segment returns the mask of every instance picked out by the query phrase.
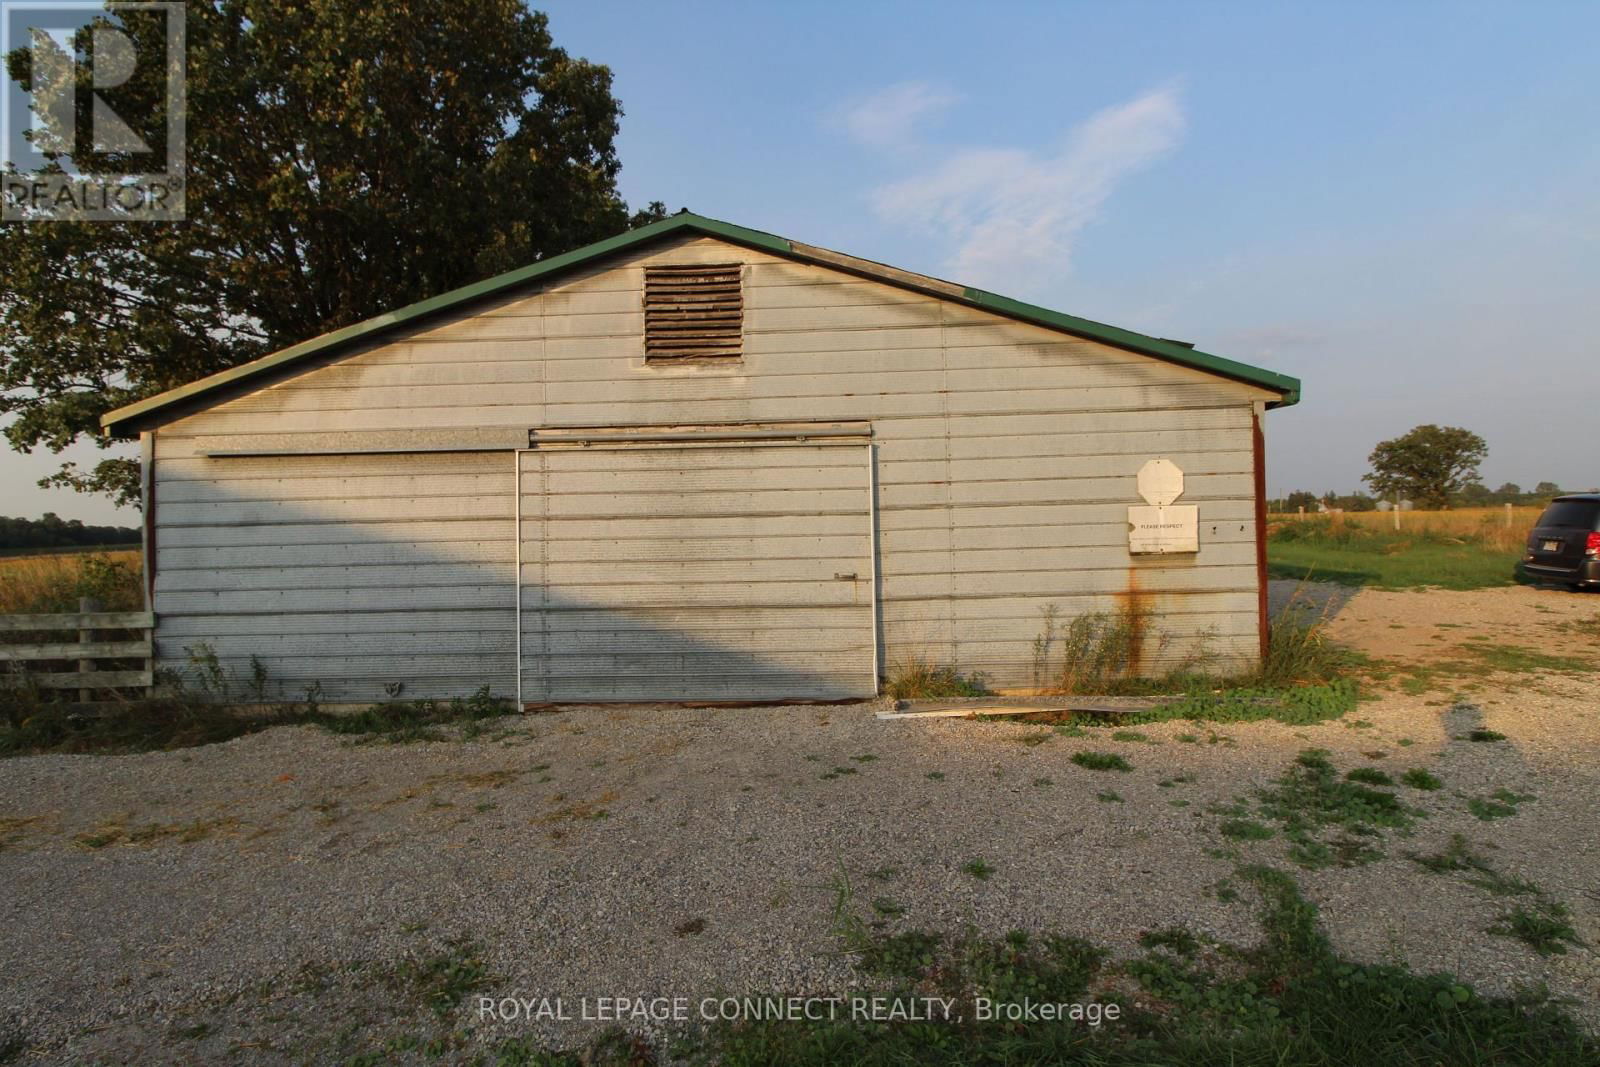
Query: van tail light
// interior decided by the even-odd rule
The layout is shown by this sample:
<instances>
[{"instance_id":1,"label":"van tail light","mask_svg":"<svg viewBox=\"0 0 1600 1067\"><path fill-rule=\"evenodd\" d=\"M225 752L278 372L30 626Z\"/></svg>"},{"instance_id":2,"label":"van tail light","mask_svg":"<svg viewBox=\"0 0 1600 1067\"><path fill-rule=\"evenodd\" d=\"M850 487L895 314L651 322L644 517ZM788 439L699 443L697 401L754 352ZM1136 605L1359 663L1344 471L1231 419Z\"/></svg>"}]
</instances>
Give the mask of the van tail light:
<instances>
[{"instance_id":1,"label":"van tail light","mask_svg":"<svg viewBox=\"0 0 1600 1067\"><path fill-rule=\"evenodd\" d=\"M1585 555L1590 556L1600 556L1600 532L1592 532L1587 535L1585 546Z\"/></svg>"}]
</instances>

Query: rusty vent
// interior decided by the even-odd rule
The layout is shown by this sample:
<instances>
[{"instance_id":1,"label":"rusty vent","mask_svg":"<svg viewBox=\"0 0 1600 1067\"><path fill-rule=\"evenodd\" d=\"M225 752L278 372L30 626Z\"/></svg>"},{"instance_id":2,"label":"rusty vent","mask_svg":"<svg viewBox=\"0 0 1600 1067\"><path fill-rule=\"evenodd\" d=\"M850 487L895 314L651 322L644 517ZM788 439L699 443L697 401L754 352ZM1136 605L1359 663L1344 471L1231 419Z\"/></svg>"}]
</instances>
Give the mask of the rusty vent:
<instances>
[{"instance_id":1,"label":"rusty vent","mask_svg":"<svg viewBox=\"0 0 1600 1067\"><path fill-rule=\"evenodd\" d=\"M647 362L739 360L742 331L741 265L737 264L719 265L670 265L645 268L645 354Z\"/></svg>"}]
</instances>

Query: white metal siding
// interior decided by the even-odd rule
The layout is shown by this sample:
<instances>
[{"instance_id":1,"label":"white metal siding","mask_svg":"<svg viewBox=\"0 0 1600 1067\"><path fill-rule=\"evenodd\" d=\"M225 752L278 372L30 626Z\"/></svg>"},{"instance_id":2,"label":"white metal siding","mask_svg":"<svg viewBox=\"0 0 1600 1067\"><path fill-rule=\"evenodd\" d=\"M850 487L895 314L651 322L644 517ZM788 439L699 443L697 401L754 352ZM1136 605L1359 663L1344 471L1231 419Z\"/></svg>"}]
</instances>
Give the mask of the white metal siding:
<instances>
[{"instance_id":1,"label":"white metal siding","mask_svg":"<svg viewBox=\"0 0 1600 1067\"><path fill-rule=\"evenodd\" d=\"M1145 669L1161 670L1206 644L1222 666L1250 663L1258 652L1251 454L1252 403L1271 398L1264 390L833 270L697 237L653 248L566 278L545 289L508 297L179 420L158 431L161 454L182 457L208 447L327 447L327 441L432 445L453 440L525 441L529 427L858 419L871 421L878 455L882 652L887 669L911 655L986 673L997 687L1031 684L1031 645L1046 605L1056 604L1062 617L1116 608L1130 587L1144 591L1165 640L1147 641ZM642 268L651 263L727 263L745 263L745 327L742 363L708 367L646 367L643 357ZM1132 558L1127 554L1126 507L1139 501L1133 479L1144 459L1169 456L1187 472L1186 502L1200 507L1201 551L1192 557ZM324 496L303 501L304 508L350 524L356 542L387 523L493 522L439 499L345 501ZM210 505L211 538L225 538L243 512L223 501ZM325 523L311 520L283 528L284 545L332 536ZM190 535L157 507L161 544ZM837 536L834 516L807 519L805 532ZM234 556L216 555L214 585L222 589ZM157 462L157 498L164 499L168 460Z\"/></svg>"},{"instance_id":2,"label":"white metal siding","mask_svg":"<svg viewBox=\"0 0 1600 1067\"><path fill-rule=\"evenodd\" d=\"M501 697L515 694L514 467L508 452L293 457L213 458L159 452L159 436L155 602L158 663L168 669L184 669L191 647L208 644L231 673L247 679L252 655L261 659L275 695L293 696L316 682L330 701L380 700L398 682L405 697L440 697L467 693L486 683Z\"/></svg>"},{"instance_id":3,"label":"white metal siding","mask_svg":"<svg viewBox=\"0 0 1600 1067\"><path fill-rule=\"evenodd\" d=\"M552 702L723 699L837 699L872 696L876 689L867 447L853 443L828 445L783 444L602 447L532 451L521 454L521 563L523 700Z\"/></svg>"}]
</instances>

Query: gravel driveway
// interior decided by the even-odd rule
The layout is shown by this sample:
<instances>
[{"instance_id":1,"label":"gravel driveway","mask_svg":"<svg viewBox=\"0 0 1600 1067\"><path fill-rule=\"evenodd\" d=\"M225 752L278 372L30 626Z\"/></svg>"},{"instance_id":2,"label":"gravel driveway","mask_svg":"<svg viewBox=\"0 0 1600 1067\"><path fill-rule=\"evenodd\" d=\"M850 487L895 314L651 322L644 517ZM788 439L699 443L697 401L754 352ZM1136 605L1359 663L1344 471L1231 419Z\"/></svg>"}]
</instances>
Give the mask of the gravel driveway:
<instances>
[{"instance_id":1,"label":"gravel driveway","mask_svg":"<svg viewBox=\"0 0 1600 1067\"><path fill-rule=\"evenodd\" d=\"M1076 934L1130 954L1140 931L1179 924L1240 944L1259 936L1253 898L1216 892L1240 862L1271 862L1294 871L1342 952L1457 973L1489 993L1544 981L1594 1027L1600 1014L1600 894L1591 857L1600 854L1600 674L1539 672L1474 679L1463 704L1444 692L1388 693L1342 720L1314 726L1170 723L1137 728L1146 740L1113 740L1109 727L1079 738L1024 724L959 720L877 721L872 705L703 710L583 708L496 721L475 740L356 745L309 727L283 727L215 746L137 756L35 756L0 762L0 1038L45 1061L327 1060L359 1035L404 1034L429 1012L407 999L405 974L475 945L493 992L531 997L661 996L845 989L852 967L833 931L833 904L847 878L857 911L894 929L1048 930ZM1285 862L1282 838L1240 843L1221 836L1217 809L1250 797L1313 745L1328 750L1336 767L1429 768L1445 788L1407 798L1429 814L1371 864L1304 872ZM1489 932L1504 903L1460 879L1428 873L1405 855L1442 849L1461 832L1503 872L1528 878L1569 909L1584 946L1551 957ZM1413 629L1447 621L1486 595L1556 623L1595 616L1600 599L1497 590L1487 594L1361 594L1337 606L1343 620L1409 595ZM487 1042L518 1036L581 1042L597 1023L480 1023L469 1002L442 1020ZM1499 789L1532 796L1509 817L1482 822L1465 803ZM1092 771L1070 762L1076 751L1119 752L1132 771ZM1507 736L1489 744L1460 739L1479 726ZM979 858L994 869L985 881L962 869Z\"/></svg>"}]
</instances>

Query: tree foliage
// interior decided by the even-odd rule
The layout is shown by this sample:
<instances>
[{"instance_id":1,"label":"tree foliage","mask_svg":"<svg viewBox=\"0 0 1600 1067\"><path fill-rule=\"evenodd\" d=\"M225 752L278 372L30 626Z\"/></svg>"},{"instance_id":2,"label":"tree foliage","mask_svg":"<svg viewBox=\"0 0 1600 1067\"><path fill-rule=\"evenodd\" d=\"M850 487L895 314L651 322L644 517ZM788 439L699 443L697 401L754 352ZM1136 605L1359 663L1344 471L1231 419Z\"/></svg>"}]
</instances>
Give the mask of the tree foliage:
<instances>
[{"instance_id":1,"label":"tree foliage","mask_svg":"<svg viewBox=\"0 0 1600 1067\"><path fill-rule=\"evenodd\" d=\"M608 68L569 56L553 43L545 17L514 0L418 0L397 4L359 0L192 0L187 6L188 165L186 222L7 224L0 232L0 412L15 416L5 432L14 449L61 448L96 431L101 413L315 335L604 237L665 213L660 203L631 218L615 187L619 166L613 143L621 113ZM160 65L142 64L115 101L118 115L148 117L147 140L159 141L165 121ZM136 500L137 478L127 461L110 461L87 473L68 467L45 481ZM148 45L163 31L134 8L118 18L124 33ZM20 49L5 58L12 77L27 85L31 55ZM86 80L76 96L82 111L93 99Z\"/></svg>"},{"instance_id":2,"label":"tree foliage","mask_svg":"<svg viewBox=\"0 0 1600 1067\"><path fill-rule=\"evenodd\" d=\"M1424 509L1443 508L1468 486L1479 482L1478 468L1488 453L1486 442L1480 436L1465 429L1428 424L1417 427L1402 436L1379 443L1368 458L1373 471L1362 477L1379 496L1408 498Z\"/></svg>"}]
</instances>

